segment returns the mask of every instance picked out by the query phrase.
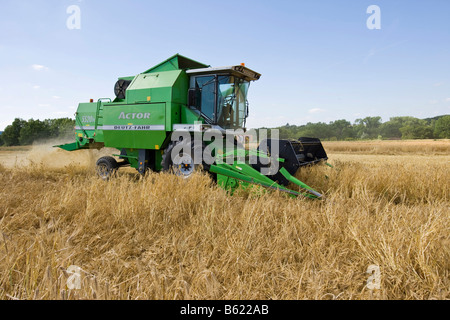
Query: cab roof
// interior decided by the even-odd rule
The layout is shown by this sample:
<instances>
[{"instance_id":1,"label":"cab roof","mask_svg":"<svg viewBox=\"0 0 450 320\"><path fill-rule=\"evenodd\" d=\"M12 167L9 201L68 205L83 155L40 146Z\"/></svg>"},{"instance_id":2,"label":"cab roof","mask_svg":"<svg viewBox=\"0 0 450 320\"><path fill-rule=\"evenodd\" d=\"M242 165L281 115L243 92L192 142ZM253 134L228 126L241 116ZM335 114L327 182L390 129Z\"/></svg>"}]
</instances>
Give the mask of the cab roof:
<instances>
[{"instance_id":1,"label":"cab roof","mask_svg":"<svg viewBox=\"0 0 450 320\"><path fill-rule=\"evenodd\" d=\"M165 71L180 70L187 70L201 68L207 68L211 66L204 64L183 56L179 54L175 54L175 55L162 62L151 68L142 73L149 73Z\"/></svg>"},{"instance_id":2,"label":"cab roof","mask_svg":"<svg viewBox=\"0 0 450 320\"><path fill-rule=\"evenodd\" d=\"M230 74L239 77L243 78L248 81L253 81L258 80L262 75L242 65L236 65L234 66L218 67L210 68L204 68L194 69L186 71L187 75L218 74Z\"/></svg>"}]
</instances>

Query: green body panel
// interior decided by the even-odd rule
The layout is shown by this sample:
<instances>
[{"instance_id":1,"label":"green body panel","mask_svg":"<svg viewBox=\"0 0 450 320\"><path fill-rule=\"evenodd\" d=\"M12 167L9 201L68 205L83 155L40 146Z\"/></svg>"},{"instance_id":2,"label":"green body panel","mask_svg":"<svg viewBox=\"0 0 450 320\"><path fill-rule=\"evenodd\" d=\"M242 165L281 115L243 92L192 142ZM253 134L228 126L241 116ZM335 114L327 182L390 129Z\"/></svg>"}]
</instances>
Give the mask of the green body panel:
<instances>
[{"instance_id":1,"label":"green body panel","mask_svg":"<svg viewBox=\"0 0 450 320\"><path fill-rule=\"evenodd\" d=\"M141 74L135 77L127 89L126 98L128 104L152 102L169 102L182 104L186 105L187 101L187 92L189 84L188 77L184 70L175 70L173 71L169 71L145 74Z\"/></svg>"},{"instance_id":2,"label":"green body panel","mask_svg":"<svg viewBox=\"0 0 450 320\"><path fill-rule=\"evenodd\" d=\"M178 76L181 71L170 71L151 74L140 74L133 80L127 90L126 99L128 104L140 103L144 103L152 101L160 102L163 101L170 101L172 89L174 83L174 79Z\"/></svg>"},{"instance_id":3,"label":"green body panel","mask_svg":"<svg viewBox=\"0 0 450 320\"><path fill-rule=\"evenodd\" d=\"M99 142L102 140L102 136L97 136L101 133L97 133L95 129L95 124L97 116L97 103L80 103L77 110L75 122L76 126L76 134L78 137L82 137L90 139L94 139L94 137L97 137L96 141Z\"/></svg>"},{"instance_id":4,"label":"green body panel","mask_svg":"<svg viewBox=\"0 0 450 320\"><path fill-rule=\"evenodd\" d=\"M193 124L197 122L201 122L204 123L204 120L196 113L187 107L186 106L182 106L180 112L181 112L180 117L180 123L185 124Z\"/></svg>"},{"instance_id":5,"label":"green body panel","mask_svg":"<svg viewBox=\"0 0 450 320\"><path fill-rule=\"evenodd\" d=\"M105 105L103 112L103 134L105 147L111 147L119 149L125 148L148 149L159 149L166 138L165 124L166 112L166 108L164 103L150 103L146 104L125 105L117 104L111 104Z\"/></svg>"},{"instance_id":6,"label":"green body panel","mask_svg":"<svg viewBox=\"0 0 450 320\"><path fill-rule=\"evenodd\" d=\"M122 77L118 78L120 80L124 80L131 81L136 77L134 76L130 76L126 77Z\"/></svg>"}]
</instances>

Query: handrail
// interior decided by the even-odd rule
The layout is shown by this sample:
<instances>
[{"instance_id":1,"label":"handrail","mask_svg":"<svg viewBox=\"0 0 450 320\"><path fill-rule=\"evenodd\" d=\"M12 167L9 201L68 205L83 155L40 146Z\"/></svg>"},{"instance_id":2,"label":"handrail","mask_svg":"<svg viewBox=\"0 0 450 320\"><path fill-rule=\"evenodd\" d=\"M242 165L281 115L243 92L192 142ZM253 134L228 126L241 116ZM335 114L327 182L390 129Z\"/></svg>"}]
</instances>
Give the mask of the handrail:
<instances>
[{"instance_id":1,"label":"handrail","mask_svg":"<svg viewBox=\"0 0 450 320\"><path fill-rule=\"evenodd\" d=\"M99 100L98 98L97 105L96 113L95 124L95 130L97 130L98 126L98 122L100 110L100 106L101 106L103 101L109 101L111 104L112 100L109 98L100 98Z\"/></svg>"}]
</instances>

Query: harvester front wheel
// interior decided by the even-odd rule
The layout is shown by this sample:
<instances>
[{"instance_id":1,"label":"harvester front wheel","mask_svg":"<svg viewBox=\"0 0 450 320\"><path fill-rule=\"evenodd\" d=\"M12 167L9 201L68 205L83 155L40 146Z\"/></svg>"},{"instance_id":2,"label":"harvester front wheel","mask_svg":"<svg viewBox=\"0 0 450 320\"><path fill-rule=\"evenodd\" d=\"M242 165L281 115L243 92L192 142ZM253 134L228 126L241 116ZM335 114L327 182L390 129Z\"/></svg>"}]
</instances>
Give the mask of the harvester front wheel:
<instances>
[{"instance_id":1,"label":"harvester front wheel","mask_svg":"<svg viewBox=\"0 0 450 320\"><path fill-rule=\"evenodd\" d=\"M97 173L102 180L109 180L116 172L119 166L117 162L113 157L108 156L100 158L97 162L96 167Z\"/></svg>"},{"instance_id":2,"label":"harvester front wheel","mask_svg":"<svg viewBox=\"0 0 450 320\"><path fill-rule=\"evenodd\" d=\"M189 143L181 141L172 144L168 147L167 151L163 157L163 166L164 170L169 171L173 171L173 173L177 175L185 178L189 178L194 172L198 170L205 169L205 165L202 160L203 152L205 146L203 142L196 143L193 141ZM196 157L200 157L200 159L196 161Z\"/></svg>"}]
</instances>

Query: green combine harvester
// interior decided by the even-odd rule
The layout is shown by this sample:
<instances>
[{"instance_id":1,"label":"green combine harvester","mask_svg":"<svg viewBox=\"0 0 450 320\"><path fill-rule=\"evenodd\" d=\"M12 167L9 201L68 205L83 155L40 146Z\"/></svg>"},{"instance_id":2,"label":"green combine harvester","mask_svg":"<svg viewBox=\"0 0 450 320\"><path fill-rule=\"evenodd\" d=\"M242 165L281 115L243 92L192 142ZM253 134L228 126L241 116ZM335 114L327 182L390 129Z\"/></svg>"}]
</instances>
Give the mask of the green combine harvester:
<instances>
[{"instance_id":1,"label":"green combine harvester","mask_svg":"<svg viewBox=\"0 0 450 320\"><path fill-rule=\"evenodd\" d=\"M261 75L242 65L214 68L177 54L141 74L119 78L115 85L115 99L103 98L80 104L75 115L76 125L76 142L55 146L68 151L87 149L116 148L121 153L101 158L97 160L97 173L107 181L120 167L131 166L143 175L149 170L157 172L168 171L187 178L198 168L209 172L218 185L231 192L240 187L246 188L254 184L288 193L294 196L302 196L315 199L323 196L293 176L300 167L326 162L327 155L319 139L303 138L296 140L263 139L256 149L245 148L247 134L245 125L249 112L247 97L250 82L259 79Z\"/></svg>"}]
</instances>

